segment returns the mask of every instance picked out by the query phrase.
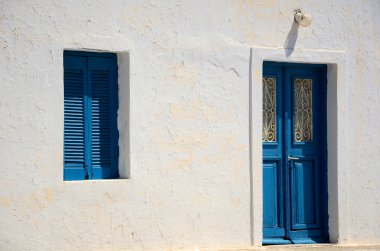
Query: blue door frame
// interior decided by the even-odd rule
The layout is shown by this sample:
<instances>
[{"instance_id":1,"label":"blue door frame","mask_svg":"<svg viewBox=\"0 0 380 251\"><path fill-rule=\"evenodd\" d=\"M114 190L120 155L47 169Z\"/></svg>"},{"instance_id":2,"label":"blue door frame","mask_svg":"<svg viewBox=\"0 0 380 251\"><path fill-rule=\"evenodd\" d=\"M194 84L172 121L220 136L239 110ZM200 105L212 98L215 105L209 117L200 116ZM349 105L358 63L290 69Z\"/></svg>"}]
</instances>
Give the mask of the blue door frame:
<instances>
[{"instance_id":1,"label":"blue door frame","mask_svg":"<svg viewBox=\"0 0 380 251\"><path fill-rule=\"evenodd\" d=\"M270 62L264 62L263 69L263 93L264 97L263 112L263 244L319 243L328 241L327 188L327 137L326 94L327 90L326 65L284 63Z\"/></svg>"}]
</instances>

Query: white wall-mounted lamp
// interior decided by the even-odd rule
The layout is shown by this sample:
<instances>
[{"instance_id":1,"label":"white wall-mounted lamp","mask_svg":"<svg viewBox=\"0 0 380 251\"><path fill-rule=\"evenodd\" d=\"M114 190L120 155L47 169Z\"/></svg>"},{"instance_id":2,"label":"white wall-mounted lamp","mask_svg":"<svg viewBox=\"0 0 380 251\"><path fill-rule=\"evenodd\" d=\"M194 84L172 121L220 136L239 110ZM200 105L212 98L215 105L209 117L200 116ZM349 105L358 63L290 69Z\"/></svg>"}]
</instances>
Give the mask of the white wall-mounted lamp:
<instances>
[{"instance_id":1,"label":"white wall-mounted lamp","mask_svg":"<svg viewBox=\"0 0 380 251\"><path fill-rule=\"evenodd\" d=\"M311 14L305 13L303 13L300 9L296 9L295 11L294 9L294 20L300 25L306 27L310 26L311 22L312 22L312 18Z\"/></svg>"}]
</instances>

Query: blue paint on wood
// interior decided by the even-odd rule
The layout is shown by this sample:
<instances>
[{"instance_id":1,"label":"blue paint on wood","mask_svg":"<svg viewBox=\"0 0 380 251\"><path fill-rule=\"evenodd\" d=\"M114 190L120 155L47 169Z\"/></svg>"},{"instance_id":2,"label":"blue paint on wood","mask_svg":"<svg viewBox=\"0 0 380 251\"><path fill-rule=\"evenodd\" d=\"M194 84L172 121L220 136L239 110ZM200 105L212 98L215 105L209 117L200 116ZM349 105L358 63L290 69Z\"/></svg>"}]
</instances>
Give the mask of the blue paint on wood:
<instances>
[{"instance_id":1,"label":"blue paint on wood","mask_svg":"<svg viewBox=\"0 0 380 251\"><path fill-rule=\"evenodd\" d=\"M87 59L83 57L76 57L68 56L64 58L64 180L80 180L84 179L86 175L85 146L85 88L87 81Z\"/></svg>"},{"instance_id":2,"label":"blue paint on wood","mask_svg":"<svg viewBox=\"0 0 380 251\"><path fill-rule=\"evenodd\" d=\"M263 77L275 77L277 81L277 142L263 143L263 244L311 243L328 242L327 219L327 147L326 130L327 126L326 115L326 65L264 62ZM309 142L294 142L294 96L293 83L295 78L307 78L313 81L312 97L313 107L313 140ZM288 161L288 156L296 157L297 159Z\"/></svg>"},{"instance_id":3,"label":"blue paint on wood","mask_svg":"<svg viewBox=\"0 0 380 251\"><path fill-rule=\"evenodd\" d=\"M277 138L276 142L269 142L263 143L263 180L263 206L264 204L263 213L263 234L266 239L268 237L273 238L283 237L285 235L284 214L284 195L283 191L284 181L284 172L283 146L283 126L283 120L282 116L277 116L277 129L276 127ZM264 71L264 77L276 78L276 95L277 99L276 114L278 115L283 113L283 99L281 94L283 93L283 76L282 67L275 65L265 66ZM275 224L271 223L275 221Z\"/></svg>"},{"instance_id":4,"label":"blue paint on wood","mask_svg":"<svg viewBox=\"0 0 380 251\"><path fill-rule=\"evenodd\" d=\"M118 144L117 117L118 100L117 89L117 70L116 55L111 53L99 53L64 51L64 100L65 104L64 111L65 115L64 138L64 180L103 179L118 178Z\"/></svg>"},{"instance_id":5,"label":"blue paint on wood","mask_svg":"<svg viewBox=\"0 0 380 251\"><path fill-rule=\"evenodd\" d=\"M320 228L320 214L319 210L320 200L319 182L318 167L318 163L316 160L309 157L302 160L294 160L290 162L291 170L291 190L292 198L291 196L292 208L292 230L303 230Z\"/></svg>"},{"instance_id":6,"label":"blue paint on wood","mask_svg":"<svg viewBox=\"0 0 380 251\"><path fill-rule=\"evenodd\" d=\"M277 174L278 170L276 162L270 163L267 162L263 164L263 177L266 184L266 188L264 191L264 195L263 199L266 206L265 208L267 212L264 216L264 225L268 227L274 228L279 226L279 222L278 215L279 217L278 202L278 194L277 189L278 191L277 182L278 176Z\"/></svg>"}]
</instances>

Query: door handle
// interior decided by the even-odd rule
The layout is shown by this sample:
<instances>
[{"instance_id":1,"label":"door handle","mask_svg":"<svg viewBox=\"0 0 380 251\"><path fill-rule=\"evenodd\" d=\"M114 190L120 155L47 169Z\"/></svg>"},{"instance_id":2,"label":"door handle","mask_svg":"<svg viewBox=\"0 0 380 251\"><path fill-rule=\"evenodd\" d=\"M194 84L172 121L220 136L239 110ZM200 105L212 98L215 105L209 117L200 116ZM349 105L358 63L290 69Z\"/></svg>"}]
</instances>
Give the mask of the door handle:
<instances>
[{"instance_id":1,"label":"door handle","mask_svg":"<svg viewBox=\"0 0 380 251\"><path fill-rule=\"evenodd\" d=\"M288 161L293 160L298 160L301 158L290 156L288 156Z\"/></svg>"}]
</instances>

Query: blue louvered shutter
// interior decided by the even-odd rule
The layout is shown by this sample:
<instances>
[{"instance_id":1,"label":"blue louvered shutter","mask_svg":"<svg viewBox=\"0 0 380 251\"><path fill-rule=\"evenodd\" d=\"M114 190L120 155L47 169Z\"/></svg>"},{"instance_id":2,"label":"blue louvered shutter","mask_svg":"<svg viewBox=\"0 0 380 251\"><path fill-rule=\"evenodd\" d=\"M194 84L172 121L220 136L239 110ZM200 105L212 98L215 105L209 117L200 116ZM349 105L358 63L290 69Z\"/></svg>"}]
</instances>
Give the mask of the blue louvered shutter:
<instances>
[{"instance_id":1,"label":"blue louvered shutter","mask_svg":"<svg viewBox=\"0 0 380 251\"><path fill-rule=\"evenodd\" d=\"M64 56L64 180L103 179L118 178L118 143L117 114L118 102L117 69L116 55L109 53L102 53L80 52L65 51Z\"/></svg>"},{"instance_id":2,"label":"blue louvered shutter","mask_svg":"<svg viewBox=\"0 0 380 251\"><path fill-rule=\"evenodd\" d=\"M86 175L85 160L85 121L84 117L85 109L85 101L84 99L85 87L87 80L87 59L84 57L65 56L64 59L64 180L84 180Z\"/></svg>"},{"instance_id":3,"label":"blue louvered shutter","mask_svg":"<svg viewBox=\"0 0 380 251\"><path fill-rule=\"evenodd\" d=\"M117 69L116 56L114 57L89 57L88 62L89 86L90 95L91 119L91 173L92 179L99 179L118 178L118 170L117 166L118 156L117 141L118 137L117 132L117 108L118 104L117 89Z\"/></svg>"}]
</instances>

